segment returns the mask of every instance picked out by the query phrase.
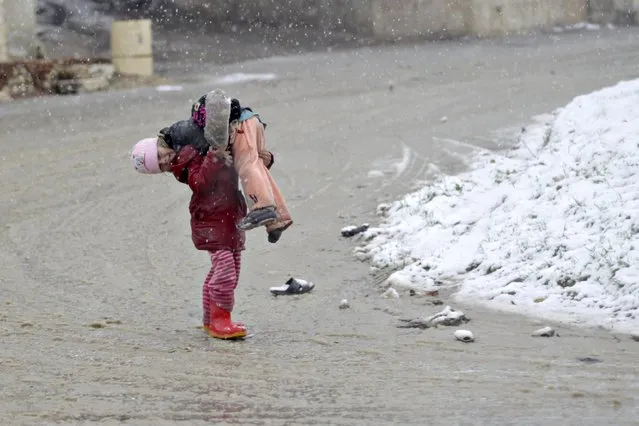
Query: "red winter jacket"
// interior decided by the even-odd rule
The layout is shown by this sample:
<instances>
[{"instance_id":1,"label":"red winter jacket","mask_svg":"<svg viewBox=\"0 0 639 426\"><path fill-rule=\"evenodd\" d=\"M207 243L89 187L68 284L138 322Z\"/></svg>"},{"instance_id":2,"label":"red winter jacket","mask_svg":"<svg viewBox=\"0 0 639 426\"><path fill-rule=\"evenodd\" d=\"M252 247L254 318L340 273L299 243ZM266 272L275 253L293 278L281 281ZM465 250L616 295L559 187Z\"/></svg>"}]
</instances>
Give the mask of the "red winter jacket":
<instances>
[{"instance_id":1,"label":"red winter jacket","mask_svg":"<svg viewBox=\"0 0 639 426\"><path fill-rule=\"evenodd\" d=\"M200 250L218 250L222 249L236 251L245 250L245 232L238 229L236 225L247 213L247 207L243 196L239 189L239 183L238 176L234 168L225 166L222 161L217 159L211 151L205 155L201 155L197 150L190 145L186 145L178 153L172 163L172 171L175 177L181 182L189 185L193 193L189 206L191 217L192 240L196 248Z\"/></svg>"}]
</instances>

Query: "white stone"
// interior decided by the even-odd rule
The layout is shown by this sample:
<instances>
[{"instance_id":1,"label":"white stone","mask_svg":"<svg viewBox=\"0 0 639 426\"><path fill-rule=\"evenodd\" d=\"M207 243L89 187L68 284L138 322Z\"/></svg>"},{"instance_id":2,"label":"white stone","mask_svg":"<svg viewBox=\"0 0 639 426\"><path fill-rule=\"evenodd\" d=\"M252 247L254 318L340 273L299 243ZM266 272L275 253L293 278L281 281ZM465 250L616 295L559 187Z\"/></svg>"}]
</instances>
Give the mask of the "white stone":
<instances>
[{"instance_id":1,"label":"white stone","mask_svg":"<svg viewBox=\"0 0 639 426\"><path fill-rule=\"evenodd\" d=\"M466 343L474 342L474 337L471 331L467 330L456 330L454 334L454 337L458 340L463 342Z\"/></svg>"},{"instance_id":2,"label":"white stone","mask_svg":"<svg viewBox=\"0 0 639 426\"><path fill-rule=\"evenodd\" d=\"M104 90L110 87L110 82L108 78L102 77L95 77L93 78L86 78L78 80L82 91L87 92L94 92Z\"/></svg>"},{"instance_id":3,"label":"white stone","mask_svg":"<svg viewBox=\"0 0 639 426\"><path fill-rule=\"evenodd\" d=\"M393 287L389 287L381 296L389 299L399 299L399 294Z\"/></svg>"},{"instance_id":4,"label":"white stone","mask_svg":"<svg viewBox=\"0 0 639 426\"><path fill-rule=\"evenodd\" d=\"M534 337L553 337L555 334L555 330L551 327L544 327L542 328L537 330L532 333L533 338Z\"/></svg>"}]
</instances>

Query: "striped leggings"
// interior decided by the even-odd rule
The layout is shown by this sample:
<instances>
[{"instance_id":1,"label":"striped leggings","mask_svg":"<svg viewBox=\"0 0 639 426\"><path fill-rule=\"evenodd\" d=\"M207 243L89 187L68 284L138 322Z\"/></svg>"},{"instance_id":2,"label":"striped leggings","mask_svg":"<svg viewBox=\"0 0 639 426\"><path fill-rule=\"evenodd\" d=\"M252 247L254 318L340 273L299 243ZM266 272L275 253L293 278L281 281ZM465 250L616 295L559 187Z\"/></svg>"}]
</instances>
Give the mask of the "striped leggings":
<instances>
[{"instance_id":1,"label":"striped leggings","mask_svg":"<svg viewBox=\"0 0 639 426\"><path fill-rule=\"evenodd\" d=\"M234 293L238 283L241 264L241 252L237 252L225 250L208 251L211 258L212 266L204 282L202 290L203 316L203 324L208 326L210 319L211 302L225 310L232 311L234 304Z\"/></svg>"}]
</instances>

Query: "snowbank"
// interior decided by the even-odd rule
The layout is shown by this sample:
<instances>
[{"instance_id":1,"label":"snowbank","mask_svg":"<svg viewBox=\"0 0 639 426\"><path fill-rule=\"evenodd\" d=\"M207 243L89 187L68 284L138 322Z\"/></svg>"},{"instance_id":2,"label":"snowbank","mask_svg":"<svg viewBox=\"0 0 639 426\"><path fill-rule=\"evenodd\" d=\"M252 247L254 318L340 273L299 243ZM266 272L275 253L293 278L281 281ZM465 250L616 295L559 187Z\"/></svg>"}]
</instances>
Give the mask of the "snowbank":
<instances>
[{"instance_id":1,"label":"snowbank","mask_svg":"<svg viewBox=\"0 0 639 426\"><path fill-rule=\"evenodd\" d=\"M476 155L472 171L456 176L444 176L435 183L384 208L385 223L364 233L365 244L355 250L359 257L370 260L375 268L399 268L389 279L394 285L431 288L441 285L459 285L456 298L488 305L495 308L584 325L601 326L623 332L639 329L639 118L639 80L627 82L576 98L565 107L546 117L539 117L536 123L521 133L518 146L503 156L484 152Z\"/></svg>"}]
</instances>

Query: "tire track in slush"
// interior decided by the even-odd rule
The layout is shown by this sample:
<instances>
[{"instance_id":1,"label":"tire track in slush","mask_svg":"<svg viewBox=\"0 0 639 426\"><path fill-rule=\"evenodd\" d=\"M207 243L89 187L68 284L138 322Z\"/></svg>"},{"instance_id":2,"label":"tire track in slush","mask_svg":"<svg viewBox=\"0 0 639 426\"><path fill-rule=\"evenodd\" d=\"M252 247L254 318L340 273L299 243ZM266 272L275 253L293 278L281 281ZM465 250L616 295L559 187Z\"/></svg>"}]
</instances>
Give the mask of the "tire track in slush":
<instances>
[{"instance_id":1,"label":"tire track in slush","mask_svg":"<svg viewBox=\"0 0 639 426\"><path fill-rule=\"evenodd\" d=\"M424 170L430 167L425 157L417 154L409 145L404 142L394 144L402 149L402 159L395 165L396 171L391 179L385 179L381 185L374 189L375 192L380 192L395 184L398 180L412 177L414 179L423 175ZM343 159L344 154L348 155L337 174L332 174L330 181L314 191L304 199L288 202L293 207L299 207L313 200L320 195L339 185L343 178L351 174L353 170L355 154L348 150L344 149L343 141L337 142L335 138L331 138L330 147L331 157L336 158ZM313 134L339 121L342 115L337 115L314 125L314 127L306 133ZM367 109L367 116L375 118L384 117L391 111L396 110L395 106ZM293 174L282 171L280 175L286 177L292 188L298 187L297 180ZM421 160L418 171L408 175L416 165L417 160ZM365 167L361 164L362 156L358 156L358 163L360 168ZM362 170L354 169L358 172L362 172Z\"/></svg>"}]
</instances>

